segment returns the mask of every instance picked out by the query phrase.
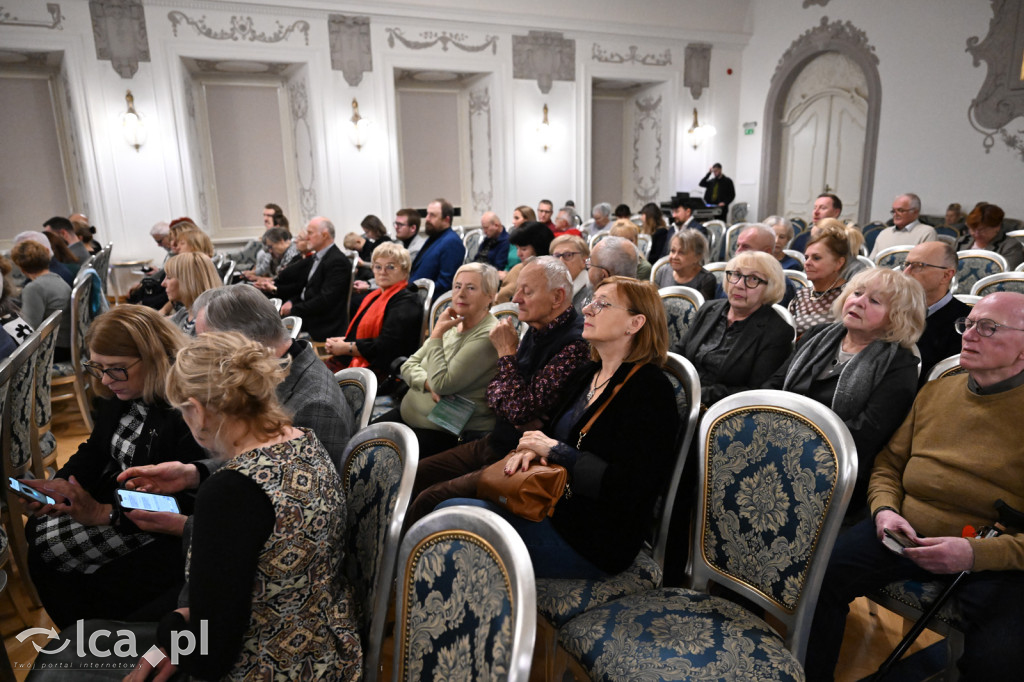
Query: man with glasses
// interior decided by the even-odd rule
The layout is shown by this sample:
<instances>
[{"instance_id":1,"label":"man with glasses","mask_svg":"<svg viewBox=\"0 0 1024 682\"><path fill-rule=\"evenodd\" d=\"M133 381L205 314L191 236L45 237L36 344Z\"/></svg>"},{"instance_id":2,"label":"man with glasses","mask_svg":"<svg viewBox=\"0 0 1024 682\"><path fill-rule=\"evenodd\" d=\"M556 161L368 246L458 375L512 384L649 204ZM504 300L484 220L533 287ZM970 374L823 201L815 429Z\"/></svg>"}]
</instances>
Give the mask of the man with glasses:
<instances>
[{"instance_id":1,"label":"man with glasses","mask_svg":"<svg viewBox=\"0 0 1024 682\"><path fill-rule=\"evenodd\" d=\"M924 288L927 306L926 328L917 343L922 363L920 385L926 382L927 374L936 363L960 352L961 340L953 325L958 318L967 316L971 308L953 296L949 286L956 273L958 260L955 249L945 242L929 241L916 246L908 253L903 270L905 275L919 282Z\"/></svg>"},{"instance_id":2,"label":"man with glasses","mask_svg":"<svg viewBox=\"0 0 1024 682\"><path fill-rule=\"evenodd\" d=\"M553 215L553 203L547 199L542 199L538 204L536 211L537 221L545 224L553 233L556 232L556 225L552 219Z\"/></svg>"},{"instance_id":3,"label":"man with glasses","mask_svg":"<svg viewBox=\"0 0 1024 682\"><path fill-rule=\"evenodd\" d=\"M870 256L873 260L877 254L883 250L895 246L911 246L928 241L937 241L937 235L934 228L918 221L921 207L921 200L916 194L908 193L896 197L893 201L891 213L894 226L885 228L877 236Z\"/></svg>"},{"instance_id":4,"label":"man with glasses","mask_svg":"<svg viewBox=\"0 0 1024 682\"><path fill-rule=\"evenodd\" d=\"M590 255L590 251L583 239L577 236L564 234L555 238L550 245L550 254L561 261L567 267L573 286L572 305L581 314L584 302L591 294L592 290L586 265L586 261Z\"/></svg>"},{"instance_id":5,"label":"man with glasses","mask_svg":"<svg viewBox=\"0 0 1024 682\"><path fill-rule=\"evenodd\" d=\"M979 529L998 520L994 502L1000 498L1016 509L1024 509L1024 451L1020 444L1021 407L1024 403L1024 293L1000 292L985 297L956 325L962 336L961 366L968 372L930 382L922 388L908 417L876 458L867 493L872 515L839 537L823 582L807 648L806 679L831 679L842 642L849 601L897 580L936 581L967 570L953 598L965 626L965 652L958 664L964 679L993 680L1019 679L1024 660L1019 634L1024 626L1024 536L1018 528L994 538L977 538L964 526ZM905 535L913 545L896 554L881 543L885 531Z\"/></svg>"},{"instance_id":6,"label":"man with glasses","mask_svg":"<svg viewBox=\"0 0 1024 682\"><path fill-rule=\"evenodd\" d=\"M424 244L427 240L427 236L420 233L421 218L417 210L409 208L402 208L396 214L394 225L396 236L410 254L410 258L414 260Z\"/></svg>"}]
</instances>

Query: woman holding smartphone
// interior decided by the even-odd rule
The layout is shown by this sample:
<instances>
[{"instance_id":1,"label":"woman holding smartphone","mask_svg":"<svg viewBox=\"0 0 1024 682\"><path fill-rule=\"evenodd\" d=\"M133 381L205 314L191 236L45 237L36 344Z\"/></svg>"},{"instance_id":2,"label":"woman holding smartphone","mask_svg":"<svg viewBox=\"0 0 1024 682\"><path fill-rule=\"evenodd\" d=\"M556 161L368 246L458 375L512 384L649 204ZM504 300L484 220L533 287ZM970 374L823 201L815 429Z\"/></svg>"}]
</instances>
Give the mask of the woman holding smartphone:
<instances>
[{"instance_id":1,"label":"woman holding smartphone","mask_svg":"<svg viewBox=\"0 0 1024 682\"><path fill-rule=\"evenodd\" d=\"M116 506L117 474L131 466L173 461L192 462L206 457L178 413L166 401L164 382L174 355L184 341L183 335L155 311L142 306L120 305L93 321L86 338L91 357L85 366L100 397L96 402L94 432L52 480L24 481L55 500L55 505L25 504L31 517L26 527L29 550L29 572L48 614L61 629L81 618L103 617L130 620L153 618L173 604L182 582L183 561L179 537L142 531ZM189 498L181 496L178 504L186 514L192 510Z\"/></svg>"}]
</instances>

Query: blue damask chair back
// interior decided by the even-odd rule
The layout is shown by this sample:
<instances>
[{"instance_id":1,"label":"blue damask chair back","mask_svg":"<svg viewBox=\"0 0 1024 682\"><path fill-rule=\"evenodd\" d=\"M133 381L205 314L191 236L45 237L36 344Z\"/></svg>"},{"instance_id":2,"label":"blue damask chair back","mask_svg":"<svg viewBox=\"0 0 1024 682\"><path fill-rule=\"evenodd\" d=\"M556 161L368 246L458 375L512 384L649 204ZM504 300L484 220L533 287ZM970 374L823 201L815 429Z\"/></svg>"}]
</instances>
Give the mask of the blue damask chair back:
<instances>
[{"instance_id":1,"label":"blue damask chair back","mask_svg":"<svg viewBox=\"0 0 1024 682\"><path fill-rule=\"evenodd\" d=\"M364 429L368 425L376 396L378 383L376 375L367 368L360 367L358 368L346 368L335 373L335 378L352 412L355 422L357 431Z\"/></svg>"},{"instance_id":2,"label":"blue damask chair back","mask_svg":"<svg viewBox=\"0 0 1024 682\"><path fill-rule=\"evenodd\" d=\"M468 231L463 238L465 253L464 263L470 263L475 259L480 247L484 235L482 229Z\"/></svg>"},{"instance_id":3,"label":"blue damask chair back","mask_svg":"<svg viewBox=\"0 0 1024 682\"><path fill-rule=\"evenodd\" d=\"M944 359L935 364L929 371L926 380L931 381L968 372L960 366L960 355L958 354Z\"/></svg>"},{"instance_id":4,"label":"blue damask chair back","mask_svg":"<svg viewBox=\"0 0 1024 682\"><path fill-rule=\"evenodd\" d=\"M725 272L728 262L722 261L705 264L704 269L710 273L715 277L718 287L724 287L724 282Z\"/></svg>"},{"instance_id":5,"label":"blue damask chair back","mask_svg":"<svg viewBox=\"0 0 1024 682\"><path fill-rule=\"evenodd\" d=\"M499 323L506 319L510 319L520 339L522 339L530 325L520 321L518 304L509 302L496 305L491 307L489 312L497 319Z\"/></svg>"},{"instance_id":6,"label":"blue damask chair back","mask_svg":"<svg viewBox=\"0 0 1024 682\"><path fill-rule=\"evenodd\" d=\"M658 289L665 311L668 325L669 349L679 348L700 307L704 304L704 299L701 293L689 287L679 286L672 286Z\"/></svg>"},{"instance_id":7,"label":"blue damask chair back","mask_svg":"<svg viewBox=\"0 0 1024 682\"><path fill-rule=\"evenodd\" d=\"M1024 293L1024 272L1012 272L1002 272L987 276L977 281L973 286L971 290L972 295L983 297L988 294L999 291L1007 291L1020 293Z\"/></svg>"},{"instance_id":8,"label":"blue damask chair back","mask_svg":"<svg viewBox=\"0 0 1024 682\"><path fill-rule=\"evenodd\" d=\"M528 551L516 531L503 518L483 508L458 506L438 510L421 519L407 533L401 545L396 606L396 623L393 680L407 682L442 680L504 680L522 682L528 681L535 634L534 574Z\"/></svg>"},{"instance_id":9,"label":"blue damask chair back","mask_svg":"<svg viewBox=\"0 0 1024 682\"><path fill-rule=\"evenodd\" d=\"M53 368L52 386L71 386L74 392L60 396L51 396L52 401L72 397L76 399L83 421L90 432L93 427L88 394L90 389L89 380L82 367L82 361L88 358L88 350L85 338L89 326L96 315L102 312L102 305L95 309L93 305L94 282L99 280L89 275L78 281L72 289L70 311L64 311L71 316L71 362L54 363Z\"/></svg>"},{"instance_id":10,"label":"blue damask chair back","mask_svg":"<svg viewBox=\"0 0 1024 682\"><path fill-rule=\"evenodd\" d=\"M821 579L852 492L857 470L856 450L847 427L833 412L816 401L789 392L758 390L736 394L713 404L702 420L699 439L700 512L696 522L693 549L693 589L704 590L709 581L721 583L766 609L787 626L787 645L802 662Z\"/></svg>"},{"instance_id":11,"label":"blue damask chair back","mask_svg":"<svg viewBox=\"0 0 1024 682\"><path fill-rule=\"evenodd\" d=\"M1007 262L1001 254L983 249L969 249L957 252L958 264L956 279L957 285L955 293L967 294L972 292L975 283L988 276L998 273L1009 271Z\"/></svg>"},{"instance_id":12,"label":"blue damask chair back","mask_svg":"<svg viewBox=\"0 0 1024 682\"><path fill-rule=\"evenodd\" d=\"M650 281L657 284L657 280L658 272L663 268L670 268L669 256L663 256L656 261L652 265L650 277Z\"/></svg>"},{"instance_id":13,"label":"blue damask chair back","mask_svg":"<svg viewBox=\"0 0 1024 682\"><path fill-rule=\"evenodd\" d=\"M787 269L783 271L785 276L794 286L797 292L804 288L809 288L811 285L809 280L804 272L796 270L791 270Z\"/></svg>"},{"instance_id":14,"label":"blue damask chair back","mask_svg":"<svg viewBox=\"0 0 1024 682\"><path fill-rule=\"evenodd\" d=\"M414 281L414 283L417 288L417 294L422 307L422 318L421 338L425 340L428 334L428 329L435 285L433 281L427 278L421 278Z\"/></svg>"},{"instance_id":15,"label":"blue damask chair back","mask_svg":"<svg viewBox=\"0 0 1024 682\"><path fill-rule=\"evenodd\" d=\"M707 231L708 247L707 258L721 258L719 251L724 241L726 230L726 225L724 221L715 219L702 223Z\"/></svg>"},{"instance_id":16,"label":"blue damask chair back","mask_svg":"<svg viewBox=\"0 0 1024 682\"><path fill-rule=\"evenodd\" d=\"M57 336L56 332L63 316L63 311L57 311L44 320L39 329L40 343L32 358L35 385L34 390L33 415L30 425L31 436L30 441L33 458L33 472L37 478L45 478L45 467L54 463L56 459L56 438L50 430L52 417L51 393L53 360Z\"/></svg>"},{"instance_id":17,"label":"blue damask chair back","mask_svg":"<svg viewBox=\"0 0 1024 682\"><path fill-rule=\"evenodd\" d=\"M108 283L110 271L110 262L113 243L109 242L95 257L92 266L95 269L100 280L100 289L105 296L108 291Z\"/></svg>"},{"instance_id":18,"label":"blue damask chair back","mask_svg":"<svg viewBox=\"0 0 1024 682\"><path fill-rule=\"evenodd\" d=\"M800 234L807 230L807 225L806 221L801 218L795 217L790 219L794 232L795 236Z\"/></svg>"},{"instance_id":19,"label":"blue damask chair back","mask_svg":"<svg viewBox=\"0 0 1024 682\"><path fill-rule=\"evenodd\" d=\"M870 252L873 248L876 240L880 232L886 228L885 224L881 222L871 222L862 229L862 233L865 238L865 247Z\"/></svg>"},{"instance_id":20,"label":"blue damask chair back","mask_svg":"<svg viewBox=\"0 0 1024 682\"><path fill-rule=\"evenodd\" d=\"M901 268L912 246L894 246L884 249L874 256L873 261L877 267L883 267L892 269Z\"/></svg>"},{"instance_id":21,"label":"blue damask chair back","mask_svg":"<svg viewBox=\"0 0 1024 682\"><path fill-rule=\"evenodd\" d=\"M734 255L738 246L738 240L742 231L747 228L749 224L745 222L740 222L732 225L727 229L725 240L725 249L723 255L723 259L727 261Z\"/></svg>"},{"instance_id":22,"label":"blue damask chair back","mask_svg":"<svg viewBox=\"0 0 1024 682\"><path fill-rule=\"evenodd\" d=\"M30 425L32 421L35 387L33 358L43 341L39 330L35 330L11 355L12 369L7 399L5 406L3 445L8 476L21 477L32 467L32 431Z\"/></svg>"},{"instance_id":23,"label":"blue damask chair back","mask_svg":"<svg viewBox=\"0 0 1024 682\"><path fill-rule=\"evenodd\" d=\"M429 324L427 328L427 334L431 333L440 316L446 309L452 305L453 293L451 290L440 295L433 303L430 308L429 315Z\"/></svg>"},{"instance_id":24,"label":"blue damask chair back","mask_svg":"<svg viewBox=\"0 0 1024 682\"><path fill-rule=\"evenodd\" d=\"M345 570L355 595L364 653L364 678L369 681L379 679L380 657L399 542L405 515L411 496L419 454L418 442L411 428L399 423L381 423L362 429L351 440L342 457L340 472L348 507L348 529L346 536Z\"/></svg>"}]
</instances>

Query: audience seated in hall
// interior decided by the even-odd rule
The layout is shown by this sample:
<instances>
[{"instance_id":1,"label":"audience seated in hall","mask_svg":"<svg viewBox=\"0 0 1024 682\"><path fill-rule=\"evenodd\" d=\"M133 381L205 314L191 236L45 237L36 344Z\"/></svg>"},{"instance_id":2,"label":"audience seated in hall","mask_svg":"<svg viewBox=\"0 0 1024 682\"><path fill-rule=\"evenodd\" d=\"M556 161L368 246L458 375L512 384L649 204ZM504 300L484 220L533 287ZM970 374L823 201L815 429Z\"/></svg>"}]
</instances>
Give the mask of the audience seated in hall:
<instances>
[{"instance_id":1,"label":"audience seated in hall","mask_svg":"<svg viewBox=\"0 0 1024 682\"><path fill-rule=\"evenodd\" d=\"M202 486L196 498L194 530L184 539L189 568L186 587L177 610L171 605L155 616L160 623L117 623L118 635L129 631L143 656L131 677L166 679L176 671L200 679L248 679L271 669L283 679L355 680L362 674L362 661L353 594L343 577L346 507L343 486L324 449L312 433L296 428L275 398L276 386L287 371L266 347L237 333L205 334L180 351L167 379L167 395L185 417L193 433L225 466ZM53 647L62 659L56 669L101 667L106 655L85 647L112 623L91 622L69 629ZM139 486L161 488L160 481L147 478L148 466L129 469ZM207 644L181 650L180 638L184 633ZM149 649L154 641L165 656L154 659ZM66 646L76 633L83 638L74 646ZM155 513L137 510L132 516ZM181 656L167 658L168 651Z\"/></svg>"},{"instance_id":2,"label":"audience seated in hall","mask_svg":"<svg viewBox=\"0 0 1024 682\"><path fill-rule=\"evenodd\" d=\"M500 271L504 271L508 263L510 238L508 231L503 226L499 217L492 211L487 211L481 217L481 228L483 236L474 259L477 262L488 263Z\"/></svg>"},{"instance_id":3,"label":"audience seated in hall","mask_svg":"<svg viewBox=\"0 0 1024 682\"><path fill-rule=\"evenodd\" d=\"M692 212L694 208L702 208L704 203L699 200L690 198L688 194L674 196L671 203L675 234L685 229L694 229L699 231L706 237L708 236L706 228L698 221L693 217Z\"/></svg>"},{"instance_id":4,"label":"audience seated in hall","mask_svg":"<svg viewBox=\"0 0 1024 682\"><path fill-rule=\"evenodd\" d=\"M1005 215L1001 207L981 201L966 218L967 232L961 236L957 243L957 250L982 249L998 253L1006 259L1009 270L1013 270L1024 261L1024 248L1017 239L1009 237L1003 222Z\"/></svg>"},{"instance_id":5,"label":"audience seated in hall","mask_svg":"<svg viewBox=\"0 0 1024 682\"><path fill-rule=\"evenodd\" d=\"M858 456L857 482L846 518L854 518L864 507L868 479L875 456L906 416L917 391L918 361L911 350L924 328L925 302L923 288L915 281L887 268L871 268L854 277L833 304L834 323L814 326L803 335L789 359L771 379L767 387L791 391L814 399L831 408L850 429Z\"/></svg>"},{"instance_id":6,"label":"audience seated in hall","mask_svg":"<svg viewBox=\"0 0 1024 682\"><path fill-rule=\"evenodd\" d=\"M587 269L592 291L596 290L599 284L605 279L612 276L636 277L637 261L637 250L633 243L624 238L615 236L607 236L594 245L587 263Z\"/></svg>"},{"instance_id":7,"label":"audience seated in hall","mask_svg":"<svg viewBox=\"0 0 1024 682\"><path fill-rule=\"evenodd\" d=\"M328 337L324 349L333 356L327 363L332 372L349 367L368 367L378 377L378 395L389 392L392 363L398 358L410 356L419 347L423 312L416 285L409 282L410 258L408 251L397 241L381 243L374 251L371 259L376 288L363 298L343 337Z\"/></svg>"},{"instance_id":8,"label":"audience seated in hall","mask_svg":"<svg viewBox=\"0 0 1024 682\"><path fill-rule=\"evenodd\" d=\"M377 422L391 421L404 423L413 428L419 442L421 459L454 447L464 440L480 439L494 428L495 416L485 399L487 388L496 371L497 355L489 336L497 321L489 311L498 283L497 271L489 265L481 263L468 263L457 269L453 285L451 305L441 313L426 341L402 366L401 375L408 388L399 406L378 418ZM432 421L430 417L440 401L447 398L468 400L474 405L462 432L456 433ZM537 224L550 235L546 227Z\"/></svg>"},{"instance_id":9,"label":"audience seated in hall","mask_svg":"<svg viewBox=\"0 0 1024 682\"><path fill-rule=\"evenodd\" d=\"M524 432L518 442L518 451L506 464L506 473L525 468L539 459L564 466L570 471L573 494L562 497L551 516L539 522L527 521L495 504L474 499L452 499L443 505L468 504L480 505L501 515L522 535L537 577L598 579L626 570L637 555L653 524L655 501L663 490L675 459L674 445L680 421L672 386L660 368L666 360L668 337L664 308L652 283L631 278L609 277L594 291L595 299L584 310L583 338L591 344L593 360L572 376L547 423Z\"/></svg>"},{"instance_id":10,"label":"audience seated in hall","mask_svg":"<svg viewBox=\"0 0 1024 682\"><path fill-rule=\"evenodd\" d=\"M410 258L414 261L428 238L426 234L421 231L421 217L416 209L404 208L397 211L394 223L395 233L397 238L410 254Z\"/></svg>"},{"instance_id":11,"label":"audience seated in hall","mask_svg":"<svg viewBox=\"0 0 1024 682\"><path fill-rule=\"evenodd\" d=\"M445 499L475 496L479 469L499 460L516 447L524 431L539 428L550 418L552 409L562 397L566 382L573 371L588 361L590 346L581 337L583 318L571 305L572 288L567 269L559 260L548 255L534 259L524 267L513 302L519 305L519 320L530 327L521 343L513 325L503 322L491 329L490 340L498 354L498 371L486 391L487 403L498 417L493 431L484 437L422 460L418 465L412 503L406 516L406 528L427 514Z\"/></svg>"},{"instance_id":12,"label":"audience seated in hall","mask_svg":"<svg viewBox=\"0 0 1024 682\"><path fill-rule=\"evenodd\" d=\"M553 204L551 200L547 199L543 199L538 202L538 205L536 211L536 217L537 221L543 223L554 233L557 231L556 225L552 218L553 218Z\"/></svg>"},{"instance_id":13,"label":"audience seated in hall","mask_svg":"<svg viewBox=\"0 0 1024 682\"><path fill-rule=\"evenodd\" d=\"M292 296L283 303L280 313L282 317L296 315L303 319L303 330L308 332L314 341L323 341L330 336L338 336L344 333L348 322L347 302L351 283L351 261L335 246L335 227L327 218L315 217L307 225L307 238L309 247L314 253L308 274L301 292Z\"/></svg>"},{"instance_id":14,"label":"audience seated in hall","mask_svg":"<svg viewBox=\"0 0 1024 682\"><path fill-rule=\"evenodd\" d=\"M737 239L736 254L751 251L755 251L770 254L774 253L776 238L774 231L767 226L759 223L755 223L750 225L742 231ZM787 279L785 283L785 293L781 301L782 306L790 306L797 293L795 286ZM726 297L723 285L719 284L716 290L715 298L721 299Z\"/></svg>"},{"instance_id":15,"label":"audience seated in hall","mask_svg":"<svg viewBox=\"0 0 1024 682\"><path fill-rule=\"evenodd\" d=\"M535 221L525 221L513 230L510 236L510 244L516 248L516 252L519 262L506 273L502 281L502 286L495 295L494 302L499 304L510 302L517 289L517 282L525 264L530 258L549 255L550 245L554 237L552 232L542 223Z\"/></svg>"},{"instance_id":16,"label":"audience seated in hall","mask_svg":"<svg viewBox=\"0 0 1024 682\"><path fill-rule=\"evenodd\" d=\"M580 237L567 233L563 233L555 238L551 243L550 250L552 256L559 259L567 267L572 283L572 305L578 312L582 313L582 307L591 294L590 281L586 266L586 262L590 255L590 251L585 241Z\"/></svg>"},{"instance_id":17,"label":"audience seated in hall","mask_svg":"<svg viewBox=\"0 0 1024 682\"><path fill-rule=\"evenodd\" d=\"M829 193L823 193L818 196L814 203L812 214L812 222L815 226L827 219L839 219L842 211L843 205L841 200L837 195Z\"/></svg>"},{"instance_id":18,"label":"audience seated in hall","mask_svg":"<svg viewBox=\"0 0 1024 682\"><path fill-rule=\"evenodd\" d=\"M54 254L50 241L44 233L37 231L24 231L17 234L14 239L14 244L27 240L35 241L46 249L49 256L49 264L48 269L53 273L57 274L70 286L74 286L74 274L62 263L57 258ZM16 272L12 272L12 279L17 284L22 284L24 279L24 273L20 272L20 267Z\"/></svg>"},{"instance_id":19,"label":"audience seated in hall","mask_svg":"<svg viewBox=\"0 0 1024 682\"><path fill-rule=\"evenodd\" d=\"M654 263L661 258L668 255L670 234L663 211L656 203L650 202L641 207L640 212L643 222L640 228L642 233L649 235L651 239L651 246L648 253L649 262Z\"/></svg>"},{"instance_id":20,"label":"audience seated in hall","mask_svg":"<svg viewBox=\"0 0 1024 682\"><path fill-rule=\"evenodd\" d=\"M152 619L173 608L183 580L185 562L174 527L158 527L146 513L121 514L115 504L116 474L129 466L165 462L190 463L206 456L185 425L181 413L168 404L164 384L175 354L185 341L184 335L155 311L144 306L120 305L94 319L86 335L90 361L85 365L101 398L96 401L95 426L89 437L52 479L26 482L56 500L56 505L26 504L30 518L26 528L29 551L29 571L46 611L58 628L70 627L81 618ZM191 514L191 497L177 496L180 509Z\"/></svg>"},{"instance_id":21,"label":"audience seated in hall","mask_svg":"<svg viewBox=\"0 0 1024 682\"><path fill-rule=\"evenodd\" d=\"M224 284L210 257L200 253L181 253L170 258L165 266L166 276L162 285L174 310L169 319L174 325L190 336L195 336L195 320L191 310L192 305L196 298L205 291L220 287Z\"/></svg>"},{"instance_id":22,"label":"audience seated in hall","mask_svg":"<svg viewBox=\"0 0 1024 682\"><path fill-rule=\"evenodd\" d=\"M842 274L847 262L851 257L846 227L839 220L825 219L816 224L805 250L806 257L805 272L812 286L801 289L789 305L789 309L795 320L797 332L800 336L814 325L829 323L835 320L832 303L840 297L846 282Z\"/></svg>"},{"instance_id":23,"label":"audience seated in hall","mask_svg":"<svg viewBox=\"0 0 1024 682\"><path fill-rule=\"evenodd\" d=\"M83 264L91 255L85 245L79 238L76 233L72 222L66 218L58 216L50 219L44 223L43 232L53 234L60 237L64 241L73 257L75 262L79 265Z\"/></svg>"},{"instance_id":24,"label":"audience seated in hall","mask_svg":"<svg viewBox=\"0 0 1024 682\"><path fill-rule=\"evenodd\" d=\"M786 217L774 215L762 220L763 224L772 229L776 235L776 240L773 255L784 270L792 270L803 271L804 267L802 262L784 252L794 237L794 231L791 222Z\"/></svg>"},{"instance_id":25,"label":"audience seated in hall","mask_svg":"<svg viewBox=\"0 0 1024 682\"><path fill-rule=\"evenodd\" d=\"M58 261L72 274L76 276L81 267L81 263L71 251L64 240L57 232L45 231L41 233L48 240L50 249Z\"/></svg>"},{"instance_id":26,"label":"audience seated in hall","mask_svg":"<svg viewBox=\"0 0 1024 682\"><path fill-rule=\"evenodd\" d=\"M43 246L33 240L26 240L16 244L11 253L11 258L28 280L21 292L21 318L33 329L37 329L47 317L58 311L67 311L70 305L71 287L59 276L49 271L49 255ZM57 362L68 362L71 358L71 316L65 312L58 327L54 357Z\"/></svg>"},{"instance_id":27,"label":"audience seated in hall","mask_svg":"<svg viewBox=\"0 0 1024 682\"><path fill-rule=\"evenodd\" d=\"M592 210L592 215L593 222L587 230L585 236L588 240L596 235L607 231L611 227L612 209L611 203L602 202L595 205Z\"/></svg>"},{"instance_id":28,"label":"audience seated in hall","mask_svg":"<svg viewBox=\"0 0 1024 682\"><path fill-rule=\"evenodd\" d=\"M553 231L556 237L564 234L568 234L582 238L582 233L576 226L576 219L577 215L575 209L570 206L565 206L559 210L555 222L555 227Z\"/></svg>"},{"instance_id":29,"label":"audience seated in hall","mask_svg":"<svg viewBox=\"0 0 1024 682\"><path fill-rule=\"evenodd\" d=\"M268 264L271 256L265 251L262 239L250 239L240 250L228 253L226 258L235 261L237 272L244 272L254 270L265 273L268 268ZM262 223L265 231L274 227L289 228L289 222L285 216L281 207L273 203L267 203L262 210Z\"/></svg>"},{"instance_id":30,"label":"audience seated in hall","mask_svg":"<svg viewBox=\"0 0 1024 682\"><path fill-rule=\"evenodd\" d=\"M637 266L635 269L634 277L642 281L649 281L651 273L651 264L648 260L644 258L638 246L638 242L639 228L628 219L618 219L612 226L609 231L609 235L625 238L633 244L637 252Z\"/></svg>"},{"instance_id":31,"label":"audience seated in hall","mask_svg":"<svg viewBox=\"0 0 1024 682\"><path fill-rule=\"evenodd\" d=\"M718 284L714 275L704 269L702 264L707 255L708 245L706 238L698 230L683 230L671 237L670 242L668 266L660 269L656 275L655 284L660 288L675 286L685 286L697 290L708 301L715 298ZM785 283L783 283L783 292L785 292Z\"/></svg>"},{"instance_id":32,"label":"audience seated in hall","mask_svg":"<svg viewBox=\"0 0 1024 682\"><path fill-rule=\"evenodd\" d=\"M792 350L793 327L771 307L781 299L785 289L785 277L777 262L771 255L755 251L738 253L727 264L725 277L726 299L707 301L699 310L679 348L670 348L692 362L700 377L701 401L707 407L727 396L740 391L760 388L788 358ZM689 231L694 237L704 239L697 231Z\"/></svg>"},{"instance_id":33,"label":"audience seated in hall","mask_svg":"<svg viewBox=\"0 0 1024 682\"><path fill-rule=\"evenodd\" d=\"M447 200L438 198L428 204L424 228L428 237L418 255L414 258L410 277L412 281L422 278L434 280L434 299L450 290L455 272L463 263L465 255L465 247L460 237L451 229L454 215L454 208Z\"/></svg>"},{"instance_id":34,"label":"audience seated in hall","mask_svg":"<svg viewBox=\"0 0 1024 682\"><path fill-rule=\"evenodd\" d=\"M919 218L921 206L921 200L916 194L908 193L896 197L893 201L891 210L893 225L882 230L876 237L870 256L873 259L884 249L896 246L912 246L923 242L936 240L937 236L933 227L920 222Z\"/></svg>"},{"instance_id":35,"label":"audience seated in hall","mask_svg":"<svg viewBox=\"0 0 1024 682\"><path fill-rule=\"evenodd\" d=\"M260 258L255 268L240 273L246 280L253 281L260 277L274 277L293 260L299 257L299 251L293 242L291 233L284 227L273 227L266 230L261 238L264 251L270 258Z\"/></svg>"},{"instance_id":36,"label":"audience seated in hall","mask_svg":"<svg viewBox=\"0 0 1024 682\"><path fill-rule=\"evenodd\" d=\"M299 294L306 283L313 260L309 245L307 228L303 225L296 234L294 244L298 255L286 265L282 266L275 277L258 277L252 282L255 287L272 297L277 297L283 301L288 300Z\"/></svg>"},{"instance_id":37,"label":"audience seated in hall","mask_svg":"<svg viewBox=\"0 0 1024 682\"><path fill-rule=\"evenodd\" d=\"M1017 680L1024 665L1024 649L1019 644L1024 621L1024 540L1018 531L991 538L962 537L962 529L990 527L998 518L993 502L1001 498L1017 510L1024 510L1024 485L1019 423L1024 391L1024 330L1024 295L1002 291L985 297L972 309L963 330L961 365L968 373L926 383L905 421L875 460L868 489L868 501L872 515L838 538L821 589L807 648L806 673L809 680L832 679L844 632L849 602L897 580L945 581L966 570L952 598L958 618L965 621L963 656L957 663L963 680ZM917 545L895 554L880 542L885 530L904 534Z\"/></svg>"},{"instance_id":38,"label":"audience seated in hall","mask_svg":"<svg viewBox=\"0 0 1024 682\"><path fill-rule=\"evenodd\" d=\"M958 259L954 247L944 242L932 241L917 245L908 253L903 265L903 273L919 282L924 289L927 308L925 329L917 343L921 359L921 374L918 385L926 383L928 373L936 363L960 352L961 339L955 328L956 320L969 314L970 306L953 297L949 286L956 273Z\"/></svg>"}]
</instances>

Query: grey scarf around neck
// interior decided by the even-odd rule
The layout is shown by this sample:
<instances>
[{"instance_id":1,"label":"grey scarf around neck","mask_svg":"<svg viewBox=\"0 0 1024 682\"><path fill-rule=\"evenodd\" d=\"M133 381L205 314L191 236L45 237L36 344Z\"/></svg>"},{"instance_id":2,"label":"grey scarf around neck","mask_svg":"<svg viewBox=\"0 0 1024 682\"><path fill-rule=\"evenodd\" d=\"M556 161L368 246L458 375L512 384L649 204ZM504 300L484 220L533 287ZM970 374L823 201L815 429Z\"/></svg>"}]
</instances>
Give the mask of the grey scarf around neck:
<instances>
[{"instance_id":1,"label":"grey scarf around neck","mask_svg":"<svg viewBox=\"0 0 1024 682\"><path fill-rule=\"evenodd\" d=\"M898 349L898 343L876 340L859 352L841 369L831 408L843 420L849 420L861 413L870 395L883 379ZM846 334L846 328L838 321L819 332L796 351L784 380L783 389L805 395L809 393L812 384L828 364L832 362Z\"/></svg>"}]
</instances>

